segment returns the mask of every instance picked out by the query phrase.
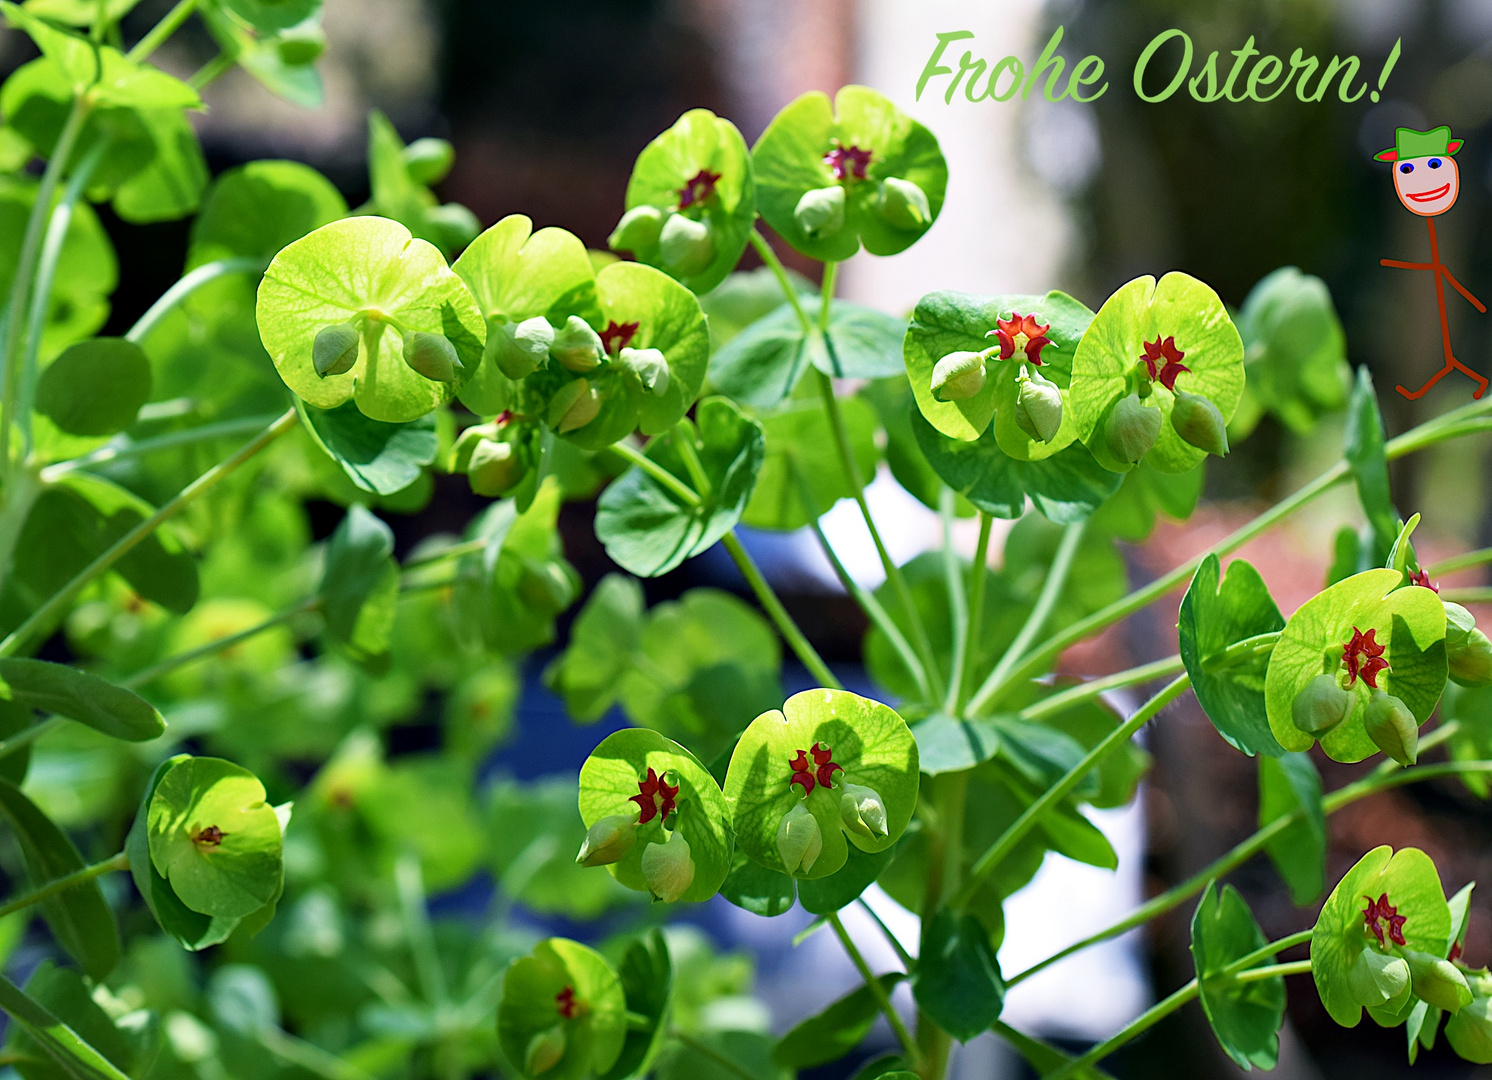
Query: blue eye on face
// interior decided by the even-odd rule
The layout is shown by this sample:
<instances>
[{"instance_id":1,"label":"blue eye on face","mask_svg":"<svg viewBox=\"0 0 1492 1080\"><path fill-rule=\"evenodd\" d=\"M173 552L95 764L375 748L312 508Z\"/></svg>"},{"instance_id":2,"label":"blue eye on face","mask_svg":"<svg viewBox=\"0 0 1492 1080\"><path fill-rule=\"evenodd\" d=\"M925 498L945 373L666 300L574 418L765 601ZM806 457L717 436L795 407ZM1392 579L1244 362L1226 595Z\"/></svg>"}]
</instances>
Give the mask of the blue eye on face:
<instances>
[{"instance_id":1,"label":"blue eye on face","mask_svg":"<svg viewBox=\"0 0 1492 1080\"><path fill-rule=\"evenodd\" d=\"M1441 160L1438 158L1431 158L1428 163L1428 167L1432 169L1437 169L1441 167Z\"/></svg>"},{"instance_id":2,"label":"blue eye on face","mask_svg":"<svg viewBox=\"0 0 1492 1080\"><path fill-rule=\"evenodd\" d=\"M1399 169L1401 173L1407 174L1412 172L1414 167L1412 163L1406 162L1400 164Z\"/></svg>"}]
</instances>

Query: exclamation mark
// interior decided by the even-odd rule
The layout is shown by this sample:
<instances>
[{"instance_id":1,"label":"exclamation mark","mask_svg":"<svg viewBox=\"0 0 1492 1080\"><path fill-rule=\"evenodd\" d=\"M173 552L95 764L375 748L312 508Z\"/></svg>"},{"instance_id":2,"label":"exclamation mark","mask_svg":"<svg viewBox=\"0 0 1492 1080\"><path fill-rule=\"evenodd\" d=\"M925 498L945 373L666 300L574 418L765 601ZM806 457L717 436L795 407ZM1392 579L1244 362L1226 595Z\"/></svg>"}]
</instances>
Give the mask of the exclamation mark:
<instances>
[{"instance_id":1,"label":"exclamation mark","mask_svg":"<svg viewBox=\"0 0 1492 1080\"><path fill-rule=\"evenodd\" d=\"M1379 91L1383 89L1400 55L1401 49L1401 39L1397 39L1383 67L1378 80L1378 89L1370 92L1370 100L1375 103L1379 101L1380 97Z\"/></svg>"}]
</instances>

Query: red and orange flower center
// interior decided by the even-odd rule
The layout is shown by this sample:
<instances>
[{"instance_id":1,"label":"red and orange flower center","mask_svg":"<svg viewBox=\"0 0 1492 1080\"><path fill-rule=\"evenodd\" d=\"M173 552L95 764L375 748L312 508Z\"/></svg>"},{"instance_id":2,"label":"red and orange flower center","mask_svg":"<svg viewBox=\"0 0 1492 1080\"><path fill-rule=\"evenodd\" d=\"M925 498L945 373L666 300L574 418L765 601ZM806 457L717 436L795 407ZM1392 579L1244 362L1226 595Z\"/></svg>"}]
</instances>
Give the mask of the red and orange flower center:
<instances>
[{"instance_id":1,"label":"red and orange flower center","mask_svg":"<svg viewBox=\"0 0 1492 1080\"><path fill-rule=\"evenodd\" d=\"M573 987L566 985L555 997L556 1006L560 1016L566 1019L574 1019L579 1013L579 1003L576 999Z\"/></svg>"},{"instance_id":2,"label":"red and orange flower center","mask_svg":"<svg viewBox=\"0 0 1492 1080\"><path fill-rule=\"evenodd\" d=\"M1142 357L1152 382L1159 382L1167 389L1175 393L1175 380L1181 374L1191 370L1180 363L1186 354L1177 348L1173 336L1161 338L1159 334L1154 342L1144 342L1144 353Z\"/></svg>"},{"instance_id":3,"label":"red and orange flower center","mask_svg":"<svg viewBox=\"0 0 1492 1080\"><path fill-rule=\"evenodd\" d=\"M704 203L714 194L715 186L723 175L703 168L685 183L684 187L678 190L679 209L682 210L694 205Z\"/></svg>"},{"instance_id":4,"label":"red and orange flower center","mask_svg":"<svg viewBox=\"0 0 1492 1080\"><path fill-rule=\"evenodd\" d=\"M801 787L805 798L813 791L816 785L831 789L834 772L843 772L843 767L832 760L832 749L816 741L810 751L798 750L796 755L789 763L792 770L790 786L797 785Z\"/></svg>"},{"instance_id":5,"label":"red and orange flower center","mask_svg":"<svg viewBox=\"0 0 1492 1080\"><path fill-rule=\"evenodd\" d=\"M1344 647L1343 661L1348 672L1348 689L1360 678L1372 689L1379 689L1377 678L1382 671L1389 669L1389 663L1382 658L1386 647L1375 641L1376 629L1369 629L1365 634L1354 626L1352 637Z\"/></svg>"},{"instance_id":6,"label":"red and orange flower center","mask_svg":"<svg viewBox=\"0 0 1492 1080\"><path fill-rule=\"evenodd\" d=\"M1439 590L1438 585L1431 583L1426 570L1422 568L1413 574L1409 575L1409 579L1412 584L1430 589L1438 594Z\"/></svg>"},{"instance_id":7,"label":"red and orange flower center","mask_svg":"<svg viewBox=\"0 0 1492 1080\"><path fill-rule=\"evenodd\" d=\"M1375 901L1369 896L1363 896L1369 902L1364 912L1365 930L1372 933L1377 939L1380 945L1386 945L1385 933L1388 941L1400 946L1406 945L1402 929L1408 917L1398 914L1396 907L1389 904L1386 891Z\"/></svg>"},{"instance_id":8,"label":"red and orange flower center","mask_svg":"<svg viewBox=\"0 0 1492 1080\"><path fill-rule=\"evenodd\" d=\"M627 347L640 326L639 322L618 323L610 319L607 326L599 335L601 339L604 351L610 356L616 356L622 348Z\"/></svg>"},{"instance_id":9,"label":"red and orange flower center","mask_svg":"<svg viewBox=\"0 0 1492 1080\"><path fill-rule=\"evenodd\" d=\"M1051 325L1041 323L1036 315L1012 312L1010 319L997 319L997 328L987 333L986 337L993 335L997 337L1001 360L1009 360L1017 351L1024 352L1026 360L1039 366L1043 363L1040 357L1042 349L1052 343L1046 335Z\"/></svg>"},{"instance_id":10,"label":"red and orange flower center","mask_svg":"<svg viewBox=\"0 0 1492 1080\"><path fill-rule=\"evenodd\" d=\"M867 176L866 170L873 156L871 149L863 149L853 145L847 147L838 144L822 158L825 165L829 167L835 179L841 181L849 179L864 180Z\"/></svg>"},{"instance_id":11,"label":"red and orange flower center","mask_svg":"<svg viewBox=\"0 0 1492 1080\"><path fill-rule=\"evenodd\" d=\"M629 798L640 807L639 825L645 824L657 817L665 818L676 810L676 799L680 790L678 785L671 786L650 767L645 778L639 781L639 794Z\"/></svg>"}]
</instances>

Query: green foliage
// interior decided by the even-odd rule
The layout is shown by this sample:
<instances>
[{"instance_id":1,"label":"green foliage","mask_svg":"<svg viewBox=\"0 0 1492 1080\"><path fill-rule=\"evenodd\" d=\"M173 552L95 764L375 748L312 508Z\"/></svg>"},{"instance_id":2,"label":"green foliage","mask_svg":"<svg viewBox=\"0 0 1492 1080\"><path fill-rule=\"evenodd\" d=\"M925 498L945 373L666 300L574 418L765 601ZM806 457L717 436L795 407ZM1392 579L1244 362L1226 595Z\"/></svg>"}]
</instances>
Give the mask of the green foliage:
<instances>
[{"instance_id":1,"label":"green foliage","mask_svg":"<svg viewBox=\"0 0 1492 1080\"><path fill-rule=\"evenodd\" d=\"M1202 1005L1213 1032L1225 1052L1241 1069L1274 1069L1279 1053L1277 1032L1283 1022L1286 995L1284 979L1278 976L1241 983L1219 977L1235 962L1263 948L1268 943L1239 891L1228 885L1217 891L1210 881L1191 921L1191 948Z\"/></svg>"},{"instance_id":2,"label":"green foliage","mask_svg":"<svg viewBox=\"0 0 1492 1080\"><path fill-rule=\"evenodd\" d=\"M1004 998L1004 987L997 958L987 932L977 918L944 909L934 917L924 938L917 968L912 981L914 996L919 1006L935 1019L944 1030L961 1041L969 1041L987 1029L1000 1014Z\"/></svg>"},{"instance_id":3,"label":"green foliage","mask_svg":"<svg viewBox=\"0 0 1492 1080\"><path fill-rule=\"evenodd\" d=\"M1240 311L1237 325L1245 347L1244 359L1247 382L1239 408L1228 428L1231 439L1246 437L1266 410L1297 434L1310 431L1323 414L1342 408L1347 402L1347 387L1350 381L1345 336L1324 281L1293 267L1281 267L1262 278L1251 290Z\"/></svg>"},{"instance_id":4,"label":"green foliage","mask_svg":"<svg viewBox=\"0 0 1492 1080\"><path fill-rule=\"evenodd\" d=\"M798 1023L778 1040L772 1054L774 1063L784 1067L799 1070L839 1060L863 1042L879 1014L876 999L868 986L862 986L841 998L818 1013ZM906 976L901 973L892 973L880 977L881 984L887 994Z\"/></svg>"},{"instance_id":5,"label":"green foliage","mask_svg":"<svg viewBox=\"0 0 1492 1080\"><path fill-rule=\"evenodd\" d=\"M1284 816L1299 813L1303 819L1288 826L1267 844L1266 851L1289 888L1293 902L1302 907L1313 904L1324 890L1327 837L1320 776L1307 754L1286 753L1276 757L1260 757L1259 762L1259 823L1261 828Z\"/></svg>"}]
</instances>

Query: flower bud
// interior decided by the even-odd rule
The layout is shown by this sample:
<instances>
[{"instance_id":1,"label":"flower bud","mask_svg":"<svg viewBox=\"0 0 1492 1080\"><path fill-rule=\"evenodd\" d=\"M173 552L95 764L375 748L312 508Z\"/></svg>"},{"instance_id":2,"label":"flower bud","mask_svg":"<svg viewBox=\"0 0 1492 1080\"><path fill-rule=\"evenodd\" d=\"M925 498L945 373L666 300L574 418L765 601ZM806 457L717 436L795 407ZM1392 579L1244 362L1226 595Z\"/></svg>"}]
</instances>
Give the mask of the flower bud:
<instances>
[{"instance_id":1,"label":"flower bud","mask_svg":"<svg viewBox=\"0 0 1492 1080\"><path fill-rule=\"evenodd\" d=\"M1492 979L1484 973L1472 972L1468 980L1473 990L1473 1000L1448 1019L1445 1028L1447 1039L1458 1055L1464 1059L1479 1064L1492 1063L1492 984Z\"/></svg>"},{"instance_id":2,"label":"flower bud","mask_svg":"<svg viewBox=\"0 0 1492 1080\"><path fill-rule=\"evenodd\" d=\"M1030 437L1044 443L1050 442L1057 434L1062 424L1063 406L1061 391L1057 385L1037 372L1028 373L1023 370L1018 378L1019 384L1014 411L1014 419L1017 426Z\"/></svg>"},{"instance_id":3,"label":"flower bud","mask_svg":"<svg viewBox=\"0 0 1492 1080\"><path fill-rule=\"evenodd\" d=\"M1448 960L1418 951L1406 950L1405 954L1409 967L1414 994L1431 1005L1453 1014L1471 1002L1472 995L1470 987L1461 972Z\"/></svg>"},{"instance_id":4,"label":"flower bud","mask_svg":"<svg viewBox=\"0 0 1492 1080\"><path fill-rule=\"evenodd\" d=\"M1183 391L1177 391L1170 419L1172 426L1180 437L1189 444L1215 456L1225 456L1229 450L1226 432L1226 425L1219 410L1208 398Z\"/></svg>"},{"instance_id":5,"label":"flower bud","mask_svg":"<svg viewBox=\"0 0 1492 1080\"><path fill-rule=\"evenodd\" d=\"M655 348L636 349L622 348L618 360L629 379L645 392L658 396L666 394L671 378L666 358L662 352Z\"/></svg>"},{"instance_id":6,"label":"flower bud","mask_svg":"<svg viewBox=\"0 0 1492 1080\"><path fill-rule=\"evenodd\" d=\"M543 316L537 316L517 323L495 320L490 324L485 352L507 378L515 380L523 379L545 364L555 337L554 330Z\"/></svg>"},{"instance_id":7,"label":"flower bud","mask_svg":"<svg viewBox=\"0 0 1492 1080\"><path fill-rule=\"evenodd\" d=\"M661 259L666 268L678 274L689 275L699 273L709 266L714 257L715 249L709 225L702 221L697 221L682 214L672 214L663 225L658 240Z\"/></svg>"},{"instance_id":8,"label":"flower bud","mask_svg":"<svg viewBox=\"0 0 1492 1080\"><path fill-rule=\"evenodd\" d=\"M789 874L806 873L810 871L820 855L823 847L823 837L818 821L808 809L800 803L794 806L782 819L777 832L776 842L779 854Z\"/></svg>"},{"instance_id":9,"label":"flower bud","mask_svg":"<svg viewBox=\"0 0 1492 1080\"><path fill-rule=\"evenodd\" d=\"M1411 766L1417 759L1418 723L1402 700L1381 690L1374 690L1364 713L1364 727L1373 742L1388 756L1402 765Z\"/></svg>"},{"instance_id":10,"label":"flower bud","mask_svg":"<svg viewBox=\"0 0 1492 1080\"><path fill-rule=\"evenodd\" d=\"M649 205L641 205L626 211L608 238L608 247L614 251L627 251L634 252L650 248L658 243L666 214L665 210Z\"/></svg>"},{"instance_id":11,"label":"flower bud","mask_svg":"<svg viewBox=\"0 0 1492 1080\"><path fill-rule=\"evenodd\" d=\"M569 315L565 326L555 333L548 352L567 370L583 375L598 366L604 353L603 344L597 332L580 316Z\"/></svg>"},{"instance_id":12,"label":"flower bud","mask_svg":"<svg viewBox=\"0 0 1492 1080\"><path fill-rule=\"evenodd\" d=\"M442 335L421 331L416 331L403 336L403 358L407 365L417 373L432 381L453 382L464 369L452 343Z\"/></svg>"},{"instance_id":13,"label":"flower bud","mask_svg":"<svg viewBox=\"0 0 1492 1080\"><path fill-rule=\"evenodd\" d=\"M560 388L551 399L547 415L550 424L556 431L563 433L578 429L593 420L600 411L601 399L599 392L584 377L576 379Z\"/></svg>"},{"instance_id":14,"label":"flower bud","mask_svg":"<svg viewBox=\"0 0 1492 1080\"><path fill-rule=\"evenodd\" d=\"M360 335L356 327L348 323L326 326L318 332L313 343L313 364L318 376L323 378L348 372L355 364L359 356Z\"/></svg>"},{"instance_id":15,"label":"flower bud","mask_svg":"<svg viewBox=\"0 0 1492 1080\"><path fill-rule=\"evenodd\" d=\"M1476 626L1475 618L1470 611L1461 605L1453 602L1443 602L1446 619L1446 644L1448 650L1463 642Z\"/></svg>"},{"instance_id":16,"label":"flower bud","mask_svg":"<svg viewBox=\"0 0 1492 1080\"><path fill-rule=\"evenodd\" d=\"M964 351L949 353L941 358L934 367L931 382L932 396L939 401L951 401L964 400L975 396L984 386L986 379L985 361L981 353Z\"/></svg>"},{"instance_id":17,"label":"flower bud","mask_svg":"<svg viewBox=\"0 0 1492 1080\"><path fill-rule=\"evenodd\" d=\"M561 1022L537 1033L531 1038L525 1053L524 1072L530 1076L537 1076L555 1067L564 1055L566 1048L566 1038L564 1026Z\"/></svg>"},{"instance_id":18,"label":"flower bud","mask_svg":"<svg viewBox=\"0 0 1492 1080\"><path fill-rule=\"evenodd\" d=\"M1296 695L1292 702L1292 720L1296 728L1315 736L1322 736L1342 722L1352 710L1353 694L1341 688L1334 676L1326 674L1314 676Z\"/></svg>"},{"instance_id":19,"label":"flower bud","mask_svg":"<svg viewBox=\"0 0 1492 1080\"><path fill-rule=\"evenodd\" d=\"M836 184L806 191L796 205L794 213L795 223L809 237L815 239L834 235L844 227L846 198L844 188Z\"/></svg>"},{"instance_id":20,"label":"flower bud","mask_svg":"<svg viewBox=\"0 0 1492 1080\"><path fill-rule=\"evenodd\" d=\"M517 586L518 595L527 607L546 616L553 616L567 608L574 600L579 590L570 570L560 561L543 561L522 556L522 567Z\"/></svg>"},{"instance_id":21,"label":"flower bud","mask_svg":"<svg viewBox=\"0 0 1492 1080\"><path fill-rule=\"evenodd\" d=\"M925 228L931 220L930 206L926 195L919 185L911 181L889 176L882 183L875 211L889 224L899 229L918 230Z\"/></svg>"},{"instance_id":22,"label":"flower bud","mask_svg":"<svg viewBox=\"0 0 1492 1080\"><path fill-rule=\"evenodd\" d=\"M848 830L868 839L876 840L888 836L886 811L884 803L878 793L872 789L864 786L845 783L840 801L841 820Z\"/></svg>"},{"instance_id":23,"label":"flower bud","mask_svg":"<svg viewBox=\"0 0 1492 1080\"><path fill-rule=\"evenodd\" d=\"M1348 971L1348 990L1360 1005L1372 1007L1385 1004L1396 998L1406 990L1410 981L1410 969L1408 963L1401 957L1387 955L1370 946L1365 946Z\"/></svg>"},{"instance_id":24,"label":"flower bud","mask_svg":"<svg viewBox=\"0 0 1492 1080\"><path fill-rule=\"evenodd\" d=\"M673 902L679 899L692 883L695 873L695 866L690 853L690 848L681 831L676 827L664 844L649 843L642 853L641 868L650 892L660 901Z\"/></svg>"},{"instance_id":25,"label":"flower bud","mask_svg":"<svg viewBox=\"0 0 1492 1080\"><path fill-rule=\"evenodd\" d=\"M327 40L324 32L319 25L310 24L303 25L283 30L274 42L281 62L291 66L304 66L312 63L320 57L326 48Z\"/></svg>"},{"instance_id":26,"label":"flower bud","mask_svg":"<svg viewBox=\"0 0 1492 1080\"><path fill-rule=\"evenodd\" d=\"M527 470L514 445L508 442L482 438L473 445L466 467L466 473L471 491L475 494L487 497L498 497L517 484Z\"/></svg>"},{"instance_id":27,"label":"flower bud","mask_svg":"<svg viewBox=\"0 0 1492 1080\"><path fill-rule=\"evenodd\" d=\"M450 251L460 250L472 242L482 230L480 221L470 209L460 203L450 202L425 210L426 222L433 234L431 238L437 246Z\"/></svg>"},{"instance_id":28,"label":"flower bud","mask_svg":"<svg viewBox=\"0 0 1492 1080\"><path fill-rule=\"evenodd\" d=\"M454 161L454 149L451 143L443 139L428 137L418 139L406 146L401 155L410 177L416 183L426 186L437 184L449 173Z\"/></svg>"},{"instance_id":29,"label":"flower bud","mask_svg":"<svg viewBox=\"0 0 1492 1080\"><path fill-rule=\"evenodd\" d=\"M609 816L599 820L589 828L575 861L585 867L596 867L618 862L635 847L638 819L635 813Z\"/></svg>"},{"instance_id":30,"label":"flower bud","mask_svg":"<svg viewBox=\"0 0 1492 1080\"><path fill-rule=\"evenodd\" d=\"M1160 410L1144 406L1137 394L1130 393L1115 404L1104 425L1105 446L1109 453L1119 461L1132 464L1138 462L1154 445L1159 435L1161 423Z\"/></svg>"},{"instance_id":31,"label":"flower bud","mask_svg":"<svg viewBox=\"0 0 1492 1080\"><path fill-rule=\"evenodd\" d=\"M1456 644L1452 645L1447 634L1447 656L1450 678L1459 685L1469 687L1481 687L1492 683L1492 641L1479 629L1474 627Z\"/></svg>"}]
</instances>

